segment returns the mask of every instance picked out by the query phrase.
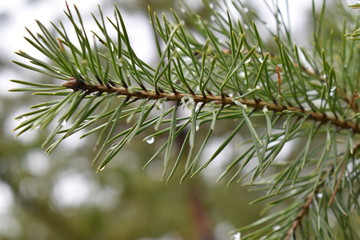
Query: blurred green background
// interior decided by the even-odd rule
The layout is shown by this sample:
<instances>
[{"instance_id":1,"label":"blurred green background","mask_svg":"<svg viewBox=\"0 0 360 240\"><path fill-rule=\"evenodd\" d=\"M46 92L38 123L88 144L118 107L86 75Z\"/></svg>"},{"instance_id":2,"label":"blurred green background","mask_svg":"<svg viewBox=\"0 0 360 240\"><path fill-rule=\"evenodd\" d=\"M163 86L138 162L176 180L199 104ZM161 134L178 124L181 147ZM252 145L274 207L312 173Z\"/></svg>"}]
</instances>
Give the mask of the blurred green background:
<instances>
[{"instance_id":1,"label":"blurred green background","mask_svg":"<svg viewBox=\"0 0 360 240\"><path fill-rule=\"evenodd\" d=\"M20 68L11 63L11 59L18 59L12 52L20 49L30 53L36 53L20 36L26 35L24 25L29 26L36 31L33 19L39 19L47 25L48 21L56 22L64 16L62 10L65 6L64 1L32 0L15 0L1 3L0 14L0 76L1 82L0 91L0 239L31 239L36 240L77 239L174 240L214 240L231 239L230 231L253 221L259 216L262 205L249 205L260 193L249 192L239 184L226 185L226 181L215 182L227 162L236 152L229 149L217 159L217 163L196 177L179 185L180 174L175 175L169 183L161 182L162 166L161 160L156 161L144 170L141 169L162 140L158 139L151 146L142 141L143 136L138 137L121 152L103 172L96 174L91 165L95 137L82 140L73 137L64 142L53 154L46 156L40 146L47 135L47 131L34 131L16 139L12 130L17 124L15 116L26 111L26 108L41 101L41 97L33 97L25 93L7 93L8 89L16 87L8 82L9 78L39 81L50 81L43 77ZM147 16L147 5L158 12L167 11L171 8L178 9L178 1L162 0L126 0L117 3L122 11L136 50L147 62L156 61L155 51L151 49L152 39L150 25ZM82 13L97 12L97 1L67 1L77 4ZM207 13L199 0L188 1L194 9L206 17ZM106 15L111 17L113 1L99 1ZM216 129L221 139L221 133L229 133L232 129L231 124L222 124ZM238 148L236 141L232 148Z\"/></svg>"}]
</instances>

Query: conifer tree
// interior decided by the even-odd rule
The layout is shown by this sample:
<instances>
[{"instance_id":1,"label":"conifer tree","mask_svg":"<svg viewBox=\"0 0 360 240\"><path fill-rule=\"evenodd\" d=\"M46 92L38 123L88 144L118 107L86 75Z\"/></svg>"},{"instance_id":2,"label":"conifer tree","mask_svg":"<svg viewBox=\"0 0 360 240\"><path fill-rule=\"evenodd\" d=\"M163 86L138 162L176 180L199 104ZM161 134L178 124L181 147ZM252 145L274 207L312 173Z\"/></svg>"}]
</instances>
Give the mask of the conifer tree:
<instances>
[{"instance_id":1,"label":"conifer tree","mask_svg":"<svg viewBox=\"0 0 360 240\"><path fill-rule=\"evenodd\" d=\"M239 154L226 167L218 180L243 183L253 190L263 190L264 196L252 202L266 201L268 205L262 218L252 224L234 231L234 239L360 239L359 225L359 160L360 138L358 92L360 77L359 64L360 60L359 35L359 18L355 16L357 10L340 3L328 10L325 0L318 10L313 2L312 16L314 20L312 46L307 48L293 42L291 33L282 13L276 5L268 5L277 23L276 31L269 30L262 18L238 1L204 2L211 14L211 19L202 18L183 3L181 14L173 10L171 15L159 15L148 10L159 60L153 65L139 58L132 47L120 9L114 5L114 17L105 17L99 7L99 18L93 14L97 29L88 30L76 6L66 8L65 13L75 35L71 35L63 23L52 24L51 30L38 21L39 33L29 31L28 42L46 57L47 62L21 51L17 53L29 62L14 62L23 67L51 77L54 82L46 83L11 80L26 86L12 91L29 91L50 99L31 107L30 111L18 117L23 120L16 129L18 135L31 130L48 128L52 130L43 145L47 153L51 153L66 138L76 133L87 131L80 137L97 136L93 163L100 172L132 141L141 141L138 135L146 136L143 140L150 144L161 142L144 167L161 158L164 166L162 179L167 182L177 170L183 172L180 182L194 177L215 161L223 161L218 157L227 147ZM211 140L221 135L221 141L205 160L204 150ZM331 11L344 16L344 21L333 25L327 20ZM232 126L231 132L220 133L215 130L222 124ZM295 152L287 158L279 158L279 153L285 150ZM272 40L266 42L264 36L271 34ZM358 3L350 7L360 8Z\"/></svg>"}]
</instances>

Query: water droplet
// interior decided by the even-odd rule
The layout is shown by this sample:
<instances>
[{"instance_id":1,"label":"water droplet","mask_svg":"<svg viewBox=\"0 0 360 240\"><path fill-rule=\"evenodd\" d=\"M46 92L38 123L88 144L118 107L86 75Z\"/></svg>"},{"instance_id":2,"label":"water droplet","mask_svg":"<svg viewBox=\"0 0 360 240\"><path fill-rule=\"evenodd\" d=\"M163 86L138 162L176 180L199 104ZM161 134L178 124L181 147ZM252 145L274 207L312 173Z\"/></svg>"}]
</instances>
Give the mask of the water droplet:
<instances>
[{"instance_id":1,"label":"water droplet","mask_svg":"<svg viewBox=\"0 0 360 240\"><path fill-rule=\"evenodd\" d=\"M182 104L184 104L186 108L191 109L193 109L195 105L194 99L189 96L186 96L181 99Z\"/></svg>"},{"instance_id":2,"label":"water droplet","mask_svg":"<svg viewBox=\"0 0 360 240\"><path fill-rule=\"evenodd\" d=\"M17 117L16 120L20 122L22 122L28 119L28 117L24 116L20 117Z\"/></svg>"},{"instance_id":3,"label":"water droplet","mask_svg":"<svg viewBox=\"0 0 360 240\"><path fill-rule=\"evenodd\" d=\"M247 110L247 106L246 105L241 103L241 102L237 100L233 100L234 103L238 106L239 106L245 110Z\"/></svg>"},{"instance_id":4,"label":"water droplet","mask_svg":"<svg viewBox=\"0 0 360 240\"><path fill-rule=\"evenodd\" d=\"M245 78L245 73L246 72L242 71L239 73L239 77L241 78Z\"/></svg>"},{"instance_id":5,"label":"water droplet","mask_svg":"<svg viewBox=\"0 0 360 240\"><path fill-rule=\"evenodd\" d=\"M210 3L209 6L210 9L214 9L214 4L212 3Z\"/></svg>"},{"instance_id":6,"label":"water droplet","mask_svg":"<svg viewBox=\"0 0 360 240\"><path fill-rule=\"evenodd\" d=\"M164 101L167 99L164 98L162 99L158 99L160 100L156 101L155 106L157 110L163 110L164 108Z\"/></svg>"},{"instance_id":7,"label":"water droplet","mask_svg":"<svg viewBox=\"0 0 360 240\"><path fill-rule=\"evenodd\" d=\"M110 44L108 45L111 52L114 52L115 50L115 46L112 44ZM106 56L107 56L107 53L103 54ZM106 44L104 43L103 43L104 45Z\"/></svg>"},{"instance_id":8,"label":"water droplet","mask_svg":"<svg viewBox=\"0 0 360 240\"><path fill-rule=\"evenodd\" d=\"M108 153L115 149L118 143L113 143L107 151L107 153Z\"/></svg>"},{"instance_id":9,"label":"water droplet","mask_svg":"<svg viewBox=\"0 0 360 240\"><path fill-rule=\"evenodd\" d=\"M334 96L336 90L336 86L335 86L331 88L329 96L330 95L331 97Z\"/></svg>"},{"instance_id":10,"label":"water droplet","mask_svg":"<svg viewBox=\"0 0 360 240\"><path fill-rule=\"evenodd\" d=\"M190 103L187 103L186 106L188 109L193 109L195 104L194 103L194 102Z\"/></svg>"},{"instance_id":11,"label":"water droplet","mask_svg":"<svg viewBox=\"0 0 360 240\"><path fill-rule=\"evenodd\" d=\"M244 24L244 29L247 30L249 29L249 26L246 24Z\"/></svg>"},{"instance_id":12,"label":"water droplet","mask_svg":"<svg viewBox=\"0 0 360 240\"><path fill-rule=\"evenodd\" d=\"M323 196L323 194L322 193L318 193L316 196L318 197L316 198L322 198Z\"/></svg>"},{"instance_id":13,"label":"water droplet","mask_svg":"<svg viewBox=\"0 0 360 240\"><path fill-rule=\"evenodd\" d=\"M186 13L186 12L185 8L181 8L180 10L182 13Z\"/></svg>"},{"instance_id":14,"label":"water droplet","mask_svg":"<svg viewBox=\"0 0 360 240\"><path fill-rule=\"evenodd\" d=\"M281 227L280 225L277 225L273 227L273 230L276 231L282 228Z\"/></svg>"},{"instance_id":15,"label":"water droplet","mask_svg":"<svg viewBox=\"0 0 360 240\"><path fill-rule=\"evenodd\" d=\"M127 125L128 124L132 121L134 114L131 114L126 120Z\"/></svg>"},{"instance_id":16,"label":"water droplet","mask_svg":"<svg viewBox=\"0 0 360 240\"><path fill-rule=\"evenodd\" d=\"M327 75L326 74L322 74L321 77L323 79L327 79Z\"/></svg>"},{"instance_id":17,"label":"water droplet","mask_svg":"<svg viewBox=\"0 0 360 240\"><path fill-rule=\"evenodd\" d=\"M243 7L243 10L245 13L249 12L249 9L245 7L244 9Z\"/></svg>"},{"instance_id":18,"label":"water droplet","mask_svg":"<svg viewBox=\"0 0 360 240\"><path fill-rule=\"evenodd\" d=\"M282 104L284 100L283 96L279 95L277 95L276 100L279 104Z\"/></svg>"},{"instance_id":19,"label":"water droplet","mask_svg":"<svg viewBox=\"0 0 360 240\"><path fill-rule=\"evenodd\" d=\"M216 19L214 15L211 15L210 18L212 21L215 21Z\"/></svg>"},{"instance_id":20,"label":"water droplet","mask_svg":"<svg viewBox=\"0 0 360 240\"><path fill-rule=\"evenodd\" d=\"M268 107L266 106L264 106L263 111L265 114L268 112Z\"/></svg>"},{"instance_id":21,"label":"water droplet","mask_svg":"<svg viewBox=\"0 0 360 240\"><path fill-rule=\"evenodd\" d=\"M231 239L236 240L241 240L241 233L239 232L235 232L237 233L233 234L233 238Z\"/></svg>"},{"instance_id":22,"label":"water droplet","mask_svg":"<svg viewBox=\"0 0 360 240\"><path fill-rule=\"evenodd\" d=\"M262 58L258 58L259 62L262 63L263 61L263 59Z\"/></svg>"},{"instance_id":23,"label":"water droplet","mask_svg":"<svg viewBox=\"0 0 360 240\"><path fill-rule=\"evenodd\" d=\"M245 64L248 64L251 60L251 58L248 58L245 62Z\"/></svg>"},{"instance_id":24,"label":"water droplet","mask_svg":"<svg viewBox=\"0 0 360 240\"><path fill-rule=\"evenodd\" d=\"M123 60L120 58L119 57L116 61L116 63L117 63L119 67L123 67Z\"/></svg>"},{"instance_id":25,"label":"water droplet","mask_svg":"<svg viewBox=\"0 0 360 240\"><path fill-rule=\"evenodd\" d=\"M151 136L148 136L142 140L149 144L153 144L155 140L153 136L149 135Z\"/></svg>"},{"instance_id":26,"label":"water droplet","mask_svg":"<svg viewBox=\"0 0 360 240\"><path fill-rule=\"evenodd\" d=\"M129 87L128 90L129 93L135 93L140 91L135 87Z\"/></svg>"},{"instance_id":27,"label":"water droplet","mask_svg":"<svg viewBox=\"0 0 360 240\"><path fill-rule=\"evenodd\" d=\"M99 167L98 172L99 172L103 171L105 168L105 166L104 166L100 168Z\"/></svg>"},{"instance_id":28,"label":"water droplet","mask_svg":"<svg viewBox=\"0 0 360 240\"><path fill-rule=\"evenodd\" d=\"M64 120L61 122L61 126L64 126L62 127L66 126L67 122L68 121Z\"/></svg>"},{"instance_id":29,"label":"water droplet","mask_svg":"<svg viewBox=\"0 0 360 240\"><path fill-rule=\"evenodd\" d=\"M195 129L197 132L200 128L200 126L198 125L196 125Z\"/></svg>"},{"instance_id":30,"label":"water droplet","mask_svg":"<svg viewBox=\"0 0 360 240\"><path fill-rule=\"evenodd\" d=\"M31 129L33 130L40 129L40 124L36 123L34 124L32 124Z\"/></svg>"}]
</instances>

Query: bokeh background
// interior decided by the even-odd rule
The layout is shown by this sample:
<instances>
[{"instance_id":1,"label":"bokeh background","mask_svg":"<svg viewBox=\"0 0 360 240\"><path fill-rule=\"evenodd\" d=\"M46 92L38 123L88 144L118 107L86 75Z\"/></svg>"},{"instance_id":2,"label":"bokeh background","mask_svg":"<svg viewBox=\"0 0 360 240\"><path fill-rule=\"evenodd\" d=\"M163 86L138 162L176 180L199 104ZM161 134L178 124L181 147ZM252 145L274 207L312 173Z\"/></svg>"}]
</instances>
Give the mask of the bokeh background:
<instances>
[{"instance_id":1,"label":"bokeh background","mask_svg":"<svg viewBox=\"0 0 360 240\"><path fill-rule=\"evenodd\" d=\"M36 32L35 18L50 27L49 21L58 22L64 18L65 0L17 0L7 1L1 0L0 5L0 239L14 239L53 240L60 239L77 240L81 239L170 240L213 240L232 239L231 231L252 222L259 217L262 204L249 205L249 202L261 196L262 192L248 192L246 188L236 183L226 186L226 182L217 182L216 180L225 164L235 153L230 148L216 159L216 163L212 165L195 178L179 184L180 175L175 175L169 183L161 182L162 162L156 161L143 171L142 167L157 146L156 142L150 145L138 138L126 147L100 175L91 166L95 138L79 139L77 134L63 142L57 150L50 155L45 155L41 143L47 135L47 131L33 131L16 138L13 130L19 122L13 119L18 115L27 111L28 107L44 99L37 97L33 97L26 93L9 93L8 90L17 86L8 81L12 79L20 79L30 81L49 81L44 76L22 69L11 62L11 60L21 60L13 52L21 50L39 57L38 53L22 38L28 35L24 27ZM167 0L124 0L116 2L123 14L135 50L141 58L150 63L156 61L157 57L153 47L152 32L147 15L147 6L158 12L167 12L171 8L179 10L179 1ZM310 10L311 0L291 1L288 14L297 40L305 45L311 29ZM91 1L87 0L68 0L69 5L76 4L82 13L88 29L95 28L89 12L97 13L98 4L100 4L106 16L112 17L113 6L114 2L110 0ZM250 1L250 7L267 19L267 13L262 0ZM186 1L195 10L206 18L210 17L200 0ZM227 133L232 130L231 125L218 127L218 132ZM279 1L280 6L286 10L285 1ZM238 148L236 141L232 148ZM286 157L288 153L283 153L281 157Z\"/></svg>"}]
</instances>

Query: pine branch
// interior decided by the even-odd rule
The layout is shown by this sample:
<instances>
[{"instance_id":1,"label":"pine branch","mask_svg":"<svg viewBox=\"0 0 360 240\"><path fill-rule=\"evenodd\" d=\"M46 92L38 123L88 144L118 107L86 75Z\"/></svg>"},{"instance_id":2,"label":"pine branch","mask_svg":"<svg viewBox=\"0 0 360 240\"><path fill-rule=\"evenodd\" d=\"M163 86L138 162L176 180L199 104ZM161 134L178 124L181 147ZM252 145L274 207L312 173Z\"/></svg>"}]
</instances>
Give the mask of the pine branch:
<instances>
[{"instance_id":1,"label":"pine branch","mask_svg":"<svg viewBox=\"0 0 360 240\"><path fill-rule=\"evenodd\" d=\"M239 97L237 98L221 96L187 94L175 92L176 93L158 93L145 90L135 90L127 88L116 87L99 84L91 85L81 81L75 80L70 80L62 85L65 87L76 91L81 90L88 94L93 93L105 93L109 94L114 93L118 95L132 97L139 99L149 99L153 100L166 99L166 101L176 101L180 102L184 97L191 97L195 103L207 103L214 102L215 104L224 105L236 106L240 104L259 110L263 110L265 107L271 111L285 113L296 113L302 116L319 122L323 124L328 122L342 129L348 129L355 133L360 133L360 126L350 121L344 121L337 118L329 116L324 113L305 111L304 109L293 107L288 107L284 105L269 103L258 100L253 100Z\"/></svg>"},{"instance_id":2,"label":"pine branch","mask_svg":"<svg viewBox=\"0 0 360 240\"><path fill-rule=\"evenodd\" d=\"M164 167L163 178L168 181L183 162L184 172L181 181L196 175L213 162L227 146L240 155L230 161L219 178L231 175L229 183L236 181L248 181L251 188L262 188L264 195L252 203L268 200L270 209L282 203L287 206L280 211L276 211L241 229L242 233L251 230L243 239L269 239L290 238L299 232L306 240L312 232L320 239L327 239L334 235L334 230L326 212L331 210L341 224L349 222L350 211L354 208L360 213L360 207L357 201L360 191L357 190L358 162L354 161L359 155L360 143L354 145L359 139L359 108L357 103L360 80L358 45L346 39L347 26L345 22L341 31L334 31L325 19L327 15L325 1L319 11L314 4L312 13L314 22L313 49L305 49L297 46L292 40L291 34L278 7L266 4L277 23L277 28L274 32L252 11L244 11L245 7L241 2L232 2L232 6L240 16L221 10L226 4L204 1L211 15L211 21L200 17L185 5L183 17L187 19L186 25L174 11L172 17L149 12L158 54L157 64L148 64L141 60L132 48L120 10L115 6L114 19L105 19L100 9L100 18L93 17L99 31L92 30L94 44L90 39L77 7L74 15L69 7L65 13L74 29L77 39L71 40L63 24L53 25L57 36L38 22L41 33L32 35L26 40L48 58L49 63L21 51L17 53L31 63L14 62L20 66L66 82L61 87L57 80L52 84L12 80L26 86L12 91L33 91L35 95L56 96L55 100L34 105L31 112L23 114L18 118L26 118L16 129L20 134L39 127L43 129L56 123L44 144L48 153L54 150L64 139L82 130L88 129L80 138L93 134L99 136L96 145L98 150L92 163L103 160L96 168L100 172L131 140L143 133L149 134L143 140L153 145L155 137L165 139L145 166L163 156ZM217 139L220 134L224 139L207 160L202 158L210 139ZM260 24L271 35L277 48L270 50L260 29ZM220 122L231 122L228 133L214 131ZM360 19L346 14L353 27L360 25ZM288 158L278 156L285 149L291 149L295 154ZM244 140L234 148L232 144L238 135ZM175 154L174 141L180 137L180 146ZM110 37L110 31L115 31L115 39ZM321 189L323 195L321 199L316 196ZM343 231L345 235L356 230ZM348 167L352 159L354 167ZM298 232L299 226L306 229ZM175 103L165 105L166 101Z\"/></svg>"}]
</instances>

